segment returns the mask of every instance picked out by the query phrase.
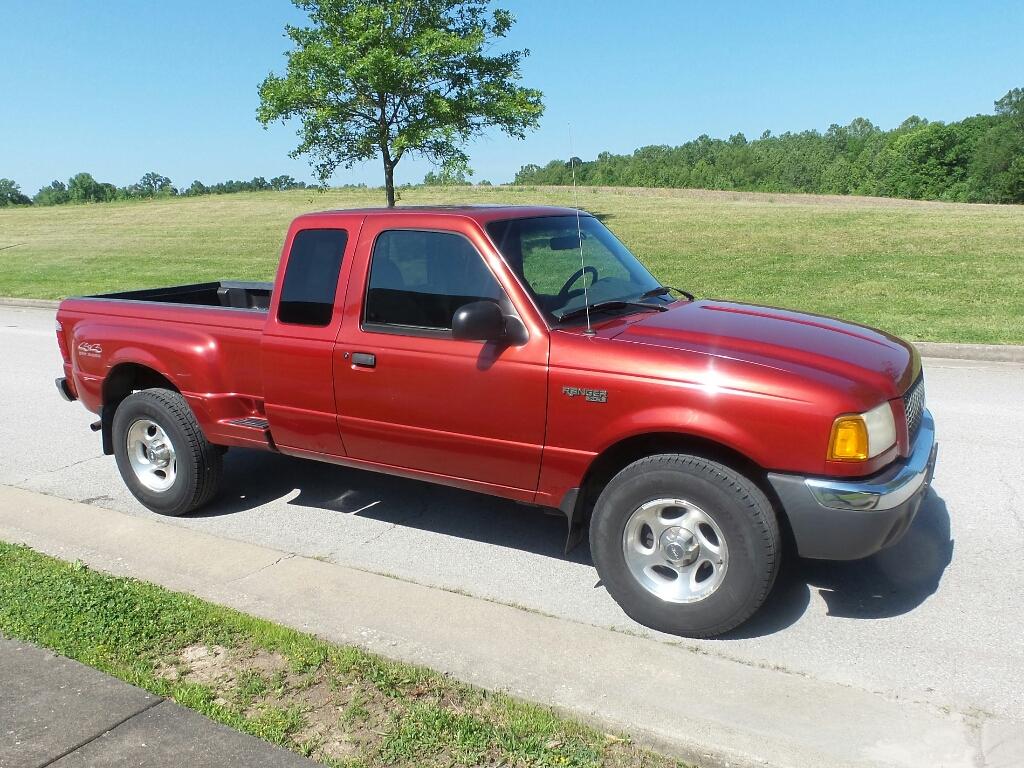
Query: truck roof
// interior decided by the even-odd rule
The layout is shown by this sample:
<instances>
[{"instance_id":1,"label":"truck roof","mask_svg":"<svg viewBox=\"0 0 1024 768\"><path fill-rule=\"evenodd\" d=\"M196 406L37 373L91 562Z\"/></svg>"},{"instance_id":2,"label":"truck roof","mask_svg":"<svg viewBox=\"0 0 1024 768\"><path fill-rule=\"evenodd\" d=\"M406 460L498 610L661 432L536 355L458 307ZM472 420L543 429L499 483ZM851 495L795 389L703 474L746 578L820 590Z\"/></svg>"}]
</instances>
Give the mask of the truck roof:
<instances>
[{"instance_id":1,"label":"truck roof","mask_svg":"<svg viewBox=\"0 0 1024 768\"><path fill-rule=\"evenodd\" d=\"M442 216L449 216L472 219L482 223L491 221L518 218L576 215L578 209L567 207L519 205L485 204L463 204L459 205L439 205L405 206L391 208L379 207L344 209L302 214L298 219L336 215L395 216L428 214ZM591 215L581 210L584 215Z\"/></svg>"}]
</instances>

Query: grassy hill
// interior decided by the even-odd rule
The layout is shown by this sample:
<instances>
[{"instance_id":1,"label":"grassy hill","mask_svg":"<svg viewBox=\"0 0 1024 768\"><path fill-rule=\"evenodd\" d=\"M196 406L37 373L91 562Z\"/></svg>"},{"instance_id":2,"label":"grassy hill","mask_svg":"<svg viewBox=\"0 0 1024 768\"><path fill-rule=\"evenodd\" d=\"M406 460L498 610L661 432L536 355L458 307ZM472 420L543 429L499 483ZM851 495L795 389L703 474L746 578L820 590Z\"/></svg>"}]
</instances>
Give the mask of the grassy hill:
<instances>
[{"instance_id":1,"label":"grassy hill","mask_svg":"<svg viewBox=\"0 0 1024 768\"><path fill-rule=\"evenodd\" d=\"M736 299L841 316L918 340L1024 344L1024 207L914 202L894 199L672 190L581 188L580 206L600 216L663 282L685 288L700 296ZM77 294L223 278L272 279L287 222L297 214L314 210L380 205L380 190L298 190L165 200L0 210L0 296L58 298ZM555 187L417 188L402 191L402 203L504 202L572 205L571 190Z\"/></svg>"}]
</instances>

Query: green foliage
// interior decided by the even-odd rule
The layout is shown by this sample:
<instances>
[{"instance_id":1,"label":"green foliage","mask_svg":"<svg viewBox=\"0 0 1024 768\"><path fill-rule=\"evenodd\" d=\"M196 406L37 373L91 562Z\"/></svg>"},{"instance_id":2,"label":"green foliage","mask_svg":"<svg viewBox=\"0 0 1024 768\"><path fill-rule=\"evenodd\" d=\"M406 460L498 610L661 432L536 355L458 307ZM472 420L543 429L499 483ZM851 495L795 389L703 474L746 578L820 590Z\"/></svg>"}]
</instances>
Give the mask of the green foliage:
<instances>
[{"instance_id":1,"label":"green foliage","mask_svg":"<svg viewBox=\"0 0 1024 768\"><path fill-rule=\"evenodd\" d=\"M696 188L709 189L870 195L964 202L1024 203L1024 89L1017 88L996 102L994 115L981 115L948 124L912 116L892 131L883 131L862 117L845 126L833 125L823 134L813 130L774 136L767 132L752 142L739 133L725 140L701 136L680 146L651 146L639 148L631 155L600 154L594 162L575 161L577 182L584 185ZM571 163L555 160L545 166L525 165L516 176L515 183L524 185L572 183Z\"/></svg>"},{"instance_id":2,"label":"green foliage","mask_svg":"<svg viewBox=\"0 0 1024 768\"><path fill-rule=\"evenodd\" d=\"M69 202L70 198L67 187L64 183L58 180L54 180L51 184L40 189L34 197L34 204L45 206L63 204Z\"/></svg>"},{"instance_id":3,"label":"green foliage","mask_svg":"<svg viewBox=\"0 0 1024 768\"><path fill-rule=\"evenodd\" d=\"M291 156L307 155L323 183L338 169L379 156L383 165L388 206L395 204L394 169L405 155L420 155L439 165L467 162L463 144L492 126L517 139L536 126L543 111L540 91L519 87L520 64L529 51L512 50L492 55L488 52L497 40L505 37L515 19L504 9L490 10L488 0L393 0L384 4L373 0L292 0L310 17L310 26L285 28L295 48L289 52L286 75L270 74L260 86L257 119L266 126L275 121L300 120L300 143Z\"/></svg>"},{"instance_id":4,"label":"green foliage","mask_svg":"<svg viewBox=\"0 0 1024 768\"><path fill-rule=\"evenodd\" d=\"M20 205L29 205L33 202L22 193L19 185L11 179L0 178L0 207L4 207Z\"/></svg>"},{"instance_id":5,"label":"green foliage","mask_svg":"<svg viewBox=\"0 0 1024 768\"><path fill-rule=\"evenodd\" d=\"M197 180L193 181L192 185L178 194L184 196L192 196L216 194L230 194L240 192L248 192L272 190L277 191L284 191L294 189L306 189L306 183L297 181L289 175L279 175L267 181L264 177L256 177L249 181L241 181L229 180L208 186Z\"/></svg>"},{"instance_id":6,"label":"green foliage","mask_svg":"<svg viewBox=\"0 0 1024 768\"><path fill-rule=\"evenodd\" d=\"M437 172L430 171L424 176L423 186L467 186L471 184L469 178L474 174L465 162L447 162Z\"/></svg>"},{"instance_id":7,"label":"green foliage","mask_svg":"<svg viewBox=\"0 0 1024 768\"><path fill-rule=\"evenodd\" d=\"M96 202L105 202L117 198L119 190L113 185L108 183L101 183L95 180L91 174L83 172L75 175L68 180L67 192L69 201L77 203Z\"/></svg>"},{"instance_id":8,"label":"green foliage","mask_svg":"<svg viewBox=\"0 0 1024 768\"><path fill-rule=\"evenodd\" d=\"M128 197L145 199L172 196L177 193L170 179L155 172L149 172L142 177L139 182L127 188Z\"/></svg>"},{"instance_id":9,"label":"green foliage","mask_svg":"<svg viewBox=\"0 0 1024 768\"><path fill-rule=\"evenodd\" d=\"M23 202L9 204L35 204L45 206L73 203L95 203L119 200L167 198L177 196L191 196L272 190L281 191L306 188L305 182L299 182L289 175L279 175L268 181L263 177L256 177L250 181L227 181L208 186L196 179L187 189L177 190L169 177L153 172L147 173L137 183L121 188L109 183L98 182L88 173L82 172L70 178L67 185L57 180L39 190L32 201L23 195ZM10 181L0 179L0 206L8 204L3 202L3 182Z\"/></svg>"}]
</instances>

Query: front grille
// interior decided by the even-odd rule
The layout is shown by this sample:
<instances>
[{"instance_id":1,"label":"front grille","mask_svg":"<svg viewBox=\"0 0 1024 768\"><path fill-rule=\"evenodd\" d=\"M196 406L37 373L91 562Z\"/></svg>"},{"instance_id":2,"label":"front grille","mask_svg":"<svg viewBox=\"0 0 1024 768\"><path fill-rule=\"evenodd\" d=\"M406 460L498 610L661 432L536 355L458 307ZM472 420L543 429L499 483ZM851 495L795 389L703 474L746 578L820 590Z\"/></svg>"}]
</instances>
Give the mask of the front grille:
<instances>
[{"instance_id":1,"label":"front grille","mask_svg":"<svg viewBox=\"0 0 1024 768\"><path fill-rule=\"evenodd\" d=\"M923 373L903 396L903 402L905 411L908 437L911 444L914 441L922 422L925 406L925 392Z\"/></svg>"}]
</instances>

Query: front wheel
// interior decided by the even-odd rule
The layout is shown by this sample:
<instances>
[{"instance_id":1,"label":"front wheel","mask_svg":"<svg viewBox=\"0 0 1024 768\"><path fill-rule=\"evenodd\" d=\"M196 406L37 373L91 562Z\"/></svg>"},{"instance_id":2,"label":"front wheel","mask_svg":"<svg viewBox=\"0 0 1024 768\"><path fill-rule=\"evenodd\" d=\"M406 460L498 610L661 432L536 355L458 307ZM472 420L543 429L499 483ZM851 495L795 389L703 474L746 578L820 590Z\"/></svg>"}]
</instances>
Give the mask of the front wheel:
<instances>
[{"instance_id":1,"label":"front wheel","mask_svg":"<svg viewBox=\"0 0 1024 768\"><path fill-rule=\"evenodd\" d=\"M626 467L609 482L596 502L590 530L591 547L597 570L610 595L630 617L649 628L690 637L712 637L726 632L745 622L763 604L776 578L780 554L779 526L768 498L754 483L727 466L700 457L680 454L661 454L641 459Z\"/></svg>"},{"instance_id":2,"label":"front wheel","mask_svg":"<svg viewBox=\"0 0 1024 768\"><path fill-rule=\"evenodd\" d=\"M207 441L186 401L179 393L165 389L147 389L132 394L120 403L114 415L112 427L115 457L120 474L127 487L142 504L156 513L172 516L183 515L206 504L218 491L222 473L222 452Z\"/></svg>"}]
</instances>

